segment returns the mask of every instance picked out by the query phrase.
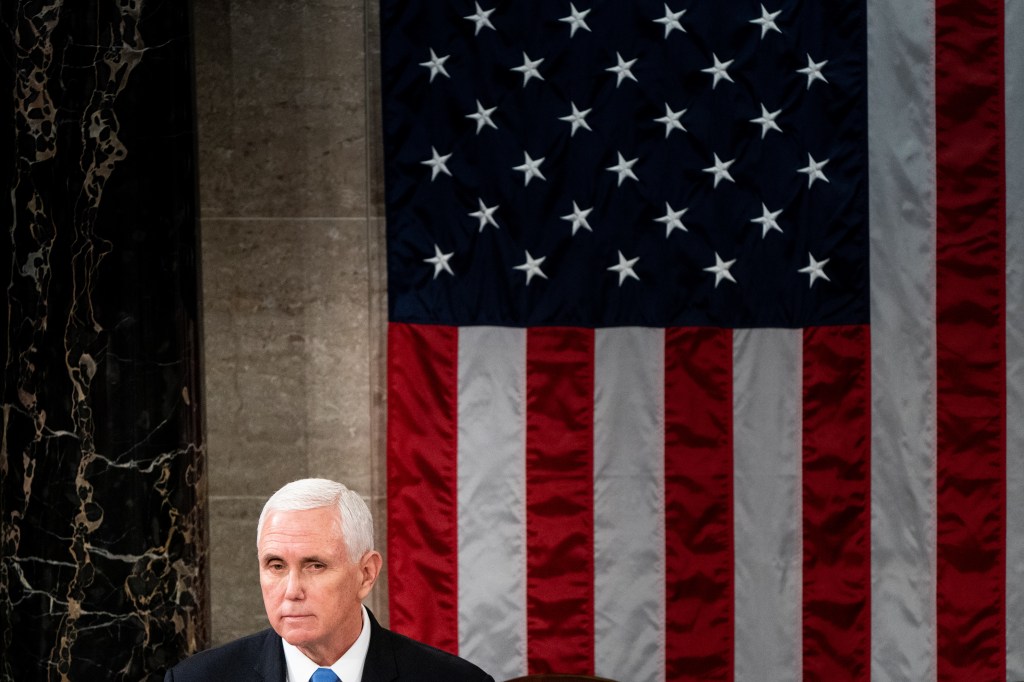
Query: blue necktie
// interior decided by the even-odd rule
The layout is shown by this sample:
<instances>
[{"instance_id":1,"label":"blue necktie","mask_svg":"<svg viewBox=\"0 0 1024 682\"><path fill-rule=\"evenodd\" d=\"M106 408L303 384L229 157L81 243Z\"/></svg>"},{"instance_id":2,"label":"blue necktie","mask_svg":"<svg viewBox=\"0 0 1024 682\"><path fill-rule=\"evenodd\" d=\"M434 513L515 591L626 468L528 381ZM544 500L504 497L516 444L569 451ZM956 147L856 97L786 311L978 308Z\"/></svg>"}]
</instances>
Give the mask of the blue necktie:
<instances>
[{"instance_id":1,"label":"blue necktie","mask_svg":"<svg viewBox=\"0 0 1024 682\"><path fill-rule=\"evenodd\" d=\"M341 682L337 676L330 668L320 667L312 675L309 682Z\"/></svg>"}]
</instances>

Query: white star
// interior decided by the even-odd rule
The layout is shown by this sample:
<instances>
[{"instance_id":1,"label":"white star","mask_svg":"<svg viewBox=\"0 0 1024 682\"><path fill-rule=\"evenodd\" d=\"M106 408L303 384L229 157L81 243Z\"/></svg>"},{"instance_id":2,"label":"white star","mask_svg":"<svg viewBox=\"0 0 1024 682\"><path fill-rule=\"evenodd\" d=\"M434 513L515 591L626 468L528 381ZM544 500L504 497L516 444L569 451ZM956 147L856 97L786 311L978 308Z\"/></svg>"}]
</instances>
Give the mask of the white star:
<instances>
[{"instance_id":1,"label":"white star","mask_svg":"<svg viewBox=\"0 0 1024 682\"><path fill-rule=\"evenodd\" d=\"M761 38L763 39L768 31L773 30L782 33L776 24L775 19L781 14L781 10L769 13L762 3L761 8L761 18L750 20L750 23L760 24L761 28Z\"/></svg>"},{"instance_id":2,"label":"white star","mask_svg":"<svg viewBox=\"0 0 1024 682\"><path fill-rule=\"evenodd\" d=\"M814 160L812 156L808 153L808 166L797 170L808 175L808 189L812 186L816 180L820 179L826 182L830 182L822 171L823 167L829 162L829 159L819 162Z\"/></svg>"},{"instance_id":3,"label":"white star","mask_svg":"<svg viewBox=\"0 0 1024 682\"><path fill-rule=\"evenodd\" d=\"M514 269L522 271L526 273L526 283L528 286L534 276L538 276L547 280L547 277L540 267L547 257L542 257L534 259L527 250L525 254L526 261L522 264L514 267Z\"/></svg>"},{"instance_id":4,"label":"white star","mask_svg":"<svg viewBox=\"0 0 1024 682\"><path fill-rule=\"evenodd\" d=\"M524 173L524 186L528 185L530 181L534 176L546 181L545 176L540 172L539 168L540 164L544 161L544 157L535 160L531 158L528 152L524 152L524 164L514 167L514 170L519 171Z\"/></svg>"},{"instance_id":5,"label":"white star","mask_svg":"<svg viewBox=\"0 0 1024 682\"><path fill-rule=\"evenodd\" d=\"M617 61L617 66L605 68L605 70L617 74L617 87L620 85L623 79L628 78L637 82L637 80L630 70L633 65L637 62L637 59L633 59L628 61L623 60L619 52L616 53Z\"/></svg>"},{"instance_id":6,"label":"white star","mask_svg":"<svg viewBox=\"0 0 1024 682\"><path fill-rule=\"evenodd\" d=\"M757 124L762 127L761 137L764 138L768 130L775 130L781 132L781 129L778 125L775 120L782 110L780 109L773 112L769 112L762 102L761 107L761 116L750 121Z\"/></svg>"},{"instance_id":7,"label":"white star","mask_svg":"<svg viewBox=\"0 0 1024 682\"><path fill-rule=\"evenodd\" d=\"M808 66L798 70L798 73L805 74L807 77L807 89L809 89L812 83L816 80L821 80L822 82L829 83L822 73L823 68L827 63L828 59L817 63L813 61L809 54L807 56Z\"/></svg>"},{"instance_id":8,"label":"white star","mask_svg":"<svg viewBox=\"0 0 1024 682\"><path fill-rule=\"evenodd\" d=\"M436 279L439 274L443 271L455 276L448 262L452 257L454 252L448 253L442 253L439 247L435 243L434 248L435 256L423 260L425 262L434 265L434 272L433 279Z\"/></svg>"},{"instance_id":9,"label":"white star","mask_svg":"<svg viewBox=\"0 0 1024 682\"><path fill-rule=\"evenodd\" d=\"M734 163L735 159L727 161L720 160L716 153L714 155L714 165L710 167L703 169L704 172L712 173L714 176L714 182L713 186L717 187L720 181L724 179L735 182L728 170L730 166Z\"/></svg>"},{"instance_id":10,"label":"white star","mask_svg":"<svg viewBox=\"0 0 1024 682\"><path fill-rule=\"evenodd\" d=\"M440 73L446 77L450 78L450 76L444 67L444 63L451 56L438 57L431 47L430 52L431 59L425 62L420 63L420 65L430 69L430 82L432 82L437 74Z\"/></svg>"},{"instance_id":11,"label":"white star","mask_svg":"<svg viewBox=\"0 0 1024 682\"><path fill-rule=\"evenodd\" d=\"M665 28L664 36L666 39L674 28L685 33L685 29L681 24L679 20L685 14L686 10L676 12L672 12L667 4L664 5L665 15L663 18L653 20L657 23L663 24Z\"/></svg>"},{"instance_id":12,"label":"white star","mask_svg":"<svg viewBox=\"0 0 1024 682\"><path fill-rule=\"evenodd\" d=\"M513 71L517 71L523 73L523 84L524 88L532 76L544 81L544 79L536 68L544 61L544 57L532 62L525 51L523 53L524 62L522 66L512 68Z\"/></svg>"},{"instance_id":13,"label":"white star","mask_svg":"<svg viewBox=\"0 0 1024 682\"><path fill-rule=\"evenodd\" d=\"M471 213L469 215L478 219L479 221L479 231L482 231L486 225L490 224L497 228L501 229L493 217L494 212L499 208L498 204L492 207L487 207L481 199L478 199L479 210Z\"/></svg>"},{"instance_id":14,"label":"white star","mask_svg":"<svg viewBox=\"0 0 1024 682\"><path fill-rule=\"evenodd\" d=\"M559 19L560 21L570 23L570 37L574 36L577 29L581 28L588 31L592 31L586 23L585 18L591 10L589 9L580 12L575 8L574 4L570 3L571 13L569 16Z\"/></svg>"},{"instance_id":15,"label":"white star","mask_svg":"<svg viewBox=\"0 0 1024 682\"><path fill-rule=\"evenodd\" d=\"M782 228L778 225L777 218L782 213L782 209L772 212L762 202L762 216L751 220L751 222L761 224L763 229L762 237L765 237L769 231L774 229L782 233Z\"/></svg>"},{"instance_id":16,"label":"white star","mask_svg":"<svg viewBox=\"0 0 1024 682\"><path fill-rule=\"evenodd\" d=\"M640 279L632 267L638 262L639 258L626 259L620 250L618 253L618 264L608 267L607 270L618 273L619 277L619 287L629 277L639 280Z\"/></svg>"},{"instance_id":17,"label":"white star","mask_svg":"<svg viewBox=\"0 0 1024 682\"><path fill-rule=\"evenodd\" d=\"M718 285L723 279L726 279L736 284L736 282L729 270L736 260L722 261L717 251L715 254L715 265L704 269L704 271L714 273L715 275L715 289Z\"/></svg>"},{"instance_id":18,"label":"white star","mask_svg":"<svg viewBox=\"0 0 1024 682\"><path fill-rule=\"evenodd\" d=\"M809 275L809 288L812 287L815 281L820 278L826 281L831 281L824 271L824 266L828 263L830 259L825 259L819 262L809 253L809 265L797 271Z\"/></svg>"},{"instance_id":19,"label":"white star","mask_svg":"<svg viewBox=\"0 0 1024 682\"><path fill-rule=\"evenodd\" d=\"M476 102L477 109L476 113L467 115L467 117L475 120L477 124L476 131L478 135L484 126L489 126L496 129L497 127L491 119L491 114L496 111L497 107L486 109L482 105L478 99Z\"/></svg>"},{"instance_id":20,"label":"white star","mask_svg":"<svg viewBox=\"0 0 1024 682\"><path fill-rule=\"evenodd\" d=\"M466 19L474 22L476 26L475 31L475 35L479 34L480 30L485 27L496 30L492 23L490 22L489 17L495 10L491 9L485 11L481 9L479 3L475 3L475 14L464 17Z\"/></svg>"},{"instance_id":21,"label":"white star","mask_svg":"<svg viewBox=\"0 0 1024 682\"><path fill-rule=\"evenodd\" d=\"M674 229L679 229L685 232L689 231L682 222L681 218L688 210L688 208L684 208L676 212L667 201L665 204L667 214L655 220L666 225L666 238L669 237Z\"/></svg>"},{"instance_id":22,"label":"white star","mask_svg":"<svg viewBox=\"0 0 1024 682\"><path fill-rule=\"evenodd\" d=\"M666 102L665 107L666 112L665 116L654 120L665 125L665 137L667 138L674 128L685 132L686 128L679 121L682 115L686 113L687 109L683 109L678 112L673 112Z\"/></svg>"},{"instance_id":23,"label":"white star","mask_svg":"<svg viewBox=\"0 0 1024 682\"><path fill-rule=\"evenodd\" d=\"M708 73L713 75L713 89L717 86L718 82L723 79L734 82L727 72L728 67L736 60L729 60L726 62L720 62L716 55L713 53L714 66L702 70L702 72Z\"/></svg>"},{"instance_id":24,"label":"white star","mask_svg":"<svg viewBox=\"0 0 1024 682\"><path fill-rule=\"evenodd\" d=\"M424 165L431 167L431 181L435 180L438 174L442 172L450 176L452 175L445 163L453 154L440 155L432 145L432 159L420 162Z\"/></svg>"},{"instance_id":25,"label":"white star","mask_svg":"<svg viewBox=\"0 0 1024 682\"><path fill-rule=\"evenodd\" d=\"M592 229L587 220L588 215L592 212L593 208L585 209L580 209L575 201L573 201L573 213L561 216L561 219L572 222L572 233L574 236L581 227L592 232Z\"/></svg>"},{"instance_id":26,"label":"white star","mask_svg":"<svg viewBox=\"0 0 1024 682\"><path fill-rule=\"evenodd\" d=\"M581 111L579 111L574 103L571 103L572 107L572 114L559 118L559 120L568 122L572 124L571 135L573 137L578 128L582 127L589 131L593 129L586 122L585 117L590 113L592 109L588 109Z\"/></svg>"},{"instance_id":27,"label":"white star","mask_svg":"<svg viewBox=\"0 0 1024 682\"><path fill-rule=\"evenodd\" d=\"M624 159L621 153L618 153L618 162L617 164L607 168L606 170L614 172L618 174L618 185L621 186L623 180L628 177L638 181L638 177L632 172L632 166L637 162L638 157L628 161Z\"/></svg>"}]
</instances>

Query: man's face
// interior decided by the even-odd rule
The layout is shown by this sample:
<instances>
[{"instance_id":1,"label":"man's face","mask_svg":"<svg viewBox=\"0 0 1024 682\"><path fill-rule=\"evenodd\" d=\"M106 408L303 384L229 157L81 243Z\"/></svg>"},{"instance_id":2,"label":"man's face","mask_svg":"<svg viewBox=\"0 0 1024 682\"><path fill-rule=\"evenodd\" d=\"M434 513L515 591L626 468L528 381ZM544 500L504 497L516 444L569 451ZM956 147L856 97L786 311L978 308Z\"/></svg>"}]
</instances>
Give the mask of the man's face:
<instances>
[{"instance_id":1,"label":"man's face","mask_svg":"<svg viewBox=\"0 0 1024 682\"><path fill-rule=\"evenodd\" d=\"M368 551L357 563L349 561L338 510L332 506L302 511L270 511L265 519L259 544L260 580L265 609L274 631L320 665L330 665L343 654L359 635L362 623L361 600L369 593L380 567L380 554Z\"/></svg>"}]
</instances>

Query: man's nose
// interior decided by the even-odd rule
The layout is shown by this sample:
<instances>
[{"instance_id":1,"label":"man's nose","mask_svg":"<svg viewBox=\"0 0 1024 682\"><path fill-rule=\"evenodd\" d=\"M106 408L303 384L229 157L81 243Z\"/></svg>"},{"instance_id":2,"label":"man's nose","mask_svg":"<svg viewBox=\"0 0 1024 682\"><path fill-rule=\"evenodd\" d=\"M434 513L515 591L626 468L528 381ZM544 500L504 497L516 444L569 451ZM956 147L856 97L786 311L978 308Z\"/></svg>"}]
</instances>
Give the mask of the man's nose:
<instances>
[{"instance_id":1,"label":"man's nose","mask_svg":"<svg viewBox=\"0 0 1024 682\"><path fill-rule=\"evenodd\" d=\"M301 570L290 570L286 579L285 594L285 598L290 600L301 599L304 595L304 589Z\"/></svg>"}]
</instances>

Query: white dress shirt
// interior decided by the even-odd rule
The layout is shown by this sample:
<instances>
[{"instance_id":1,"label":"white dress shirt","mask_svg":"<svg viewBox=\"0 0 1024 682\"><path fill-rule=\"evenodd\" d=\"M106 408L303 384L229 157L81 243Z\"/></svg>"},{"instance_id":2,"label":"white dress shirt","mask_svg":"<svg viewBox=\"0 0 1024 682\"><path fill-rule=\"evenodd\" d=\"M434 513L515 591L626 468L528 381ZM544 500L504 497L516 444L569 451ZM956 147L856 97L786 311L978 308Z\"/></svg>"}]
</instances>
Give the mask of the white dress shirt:
<instances>
[{"instance_id":1,"label":"white dress shirt","mask_svg":"<svg viewBox=\"0 0 1024 682\"><path fill-rule=\"evenodd\" d=\"M370 640L370 628L369 617L365 607L362 607L362 629L357 639L347 651L337 660L330 667L342 682L362 682L362 675ZM282 640L287 670L287 682L307 682L313 673L320 667L303 654L298 648Z\"/></svg>"}]
</instances>

